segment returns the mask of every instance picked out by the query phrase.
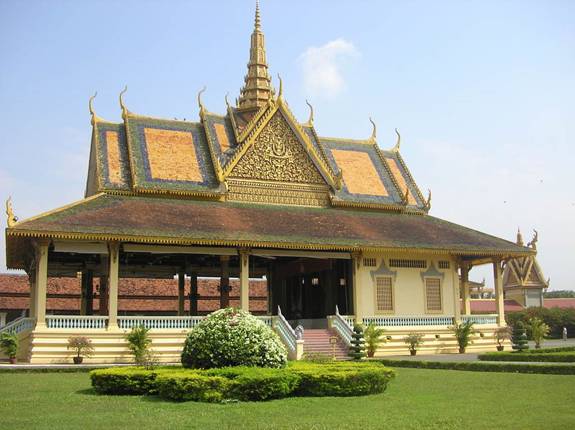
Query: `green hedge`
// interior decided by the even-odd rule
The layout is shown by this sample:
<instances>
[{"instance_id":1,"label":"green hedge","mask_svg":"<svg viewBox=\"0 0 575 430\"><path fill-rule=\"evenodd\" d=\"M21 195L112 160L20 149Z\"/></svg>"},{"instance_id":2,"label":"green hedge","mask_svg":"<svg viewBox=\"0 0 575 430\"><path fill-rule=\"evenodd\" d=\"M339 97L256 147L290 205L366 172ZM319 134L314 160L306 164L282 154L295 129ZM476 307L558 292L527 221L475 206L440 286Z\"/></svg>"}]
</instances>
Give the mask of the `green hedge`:
<instances>
[{"instance_id":1,"label":"green hedge","mask_svg":"<svg viewBox=\"0 0 575 430\"><path fill-rule=\"evenodd\" d=\"M523 322L528 330L528 336L532 337L528 326L530 318L536 317L542 319L550 328L550 337L561 338L563 327L567 327L568 333L570 337L573 337L575 332L575 309L571 308L553 308L532 307L516 312L506 312L505 317L508 325L514 326L519 321Z\"/></svg>"},{"instance_id":2,"label":"green hedge","mask_svg":"<svg viewBox=\"0 0 575 430\"><path fill-rule=\"evenodd\" d=\"M512 363L497 363L475 362L442 362L422 361L400 360L388 360L384 359L379 361L384 365L392 367L404 367L411 368L434 369L457 370L469 371L492 372L526 373L531 374L544 374L575 375L575 365L518 364Z\"/></svg>"},{"instance_id":3,"label":"green hedge","mask_svg":"<svg viewBox=\"0 0 575 430\"><path fill-rule=\"evenodd\" d=\"M571 346L567 347L562 347L548 348L532 349L525 351L523 353L536 354L559 353L566 352L575 352L575 346Z\"/></svg>"},{"instance_id":4,"label":"green hedge","mask_svg":"<svg viewBox=\"0 0 575 430\"><path fill-rule=\"evenodd\" d=\"M394 376L394 372L377 362L363 363L336 363L324 364L295 362L282 369L247 367L237 367L203 370L199 369L167 368L148 370L141 368L124 368L102 369L92 371L90 375L95 391L102 394L158 395L163 398L175 401L189 401L220 402L224 400L258 401L276 399L291 396L355 396L380 393L384 392L389 382Z\"/></svg>"},{"instance_id":5,"label":"green hedge","mask_svg":"<svg viewBox=\"0 0 575 430\"><path fill-rule=\"evenodd\" d=\"M542 354L525 352L492 352L478 355L479 360L488 361L530 362L575 362L575 352L551 352Z\"/></svg>"}]
</instances>

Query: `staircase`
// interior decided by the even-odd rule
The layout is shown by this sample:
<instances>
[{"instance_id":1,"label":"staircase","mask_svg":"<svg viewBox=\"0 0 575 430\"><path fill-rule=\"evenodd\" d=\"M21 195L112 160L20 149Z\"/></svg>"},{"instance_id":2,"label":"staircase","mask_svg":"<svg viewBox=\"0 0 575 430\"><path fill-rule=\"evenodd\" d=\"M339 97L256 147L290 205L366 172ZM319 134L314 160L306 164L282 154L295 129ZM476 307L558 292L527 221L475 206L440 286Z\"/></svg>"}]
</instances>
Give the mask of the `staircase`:
<instances>
[{"instance_id":1,"label":"staircase","mask_svg":"<svg viewBox=\"0 0 575 430\"><path fill-rule=\"evenodd\" d=\"M304 332L304 359L306 354L320 354L325 356L332 357L334 353L334 346L330 342L330 338L334 335L337 339L335 346L335 360L345 360L349 359L347 347L341 339L333 330L325 329L306 329Z\"/></svg>"}]
</instances>

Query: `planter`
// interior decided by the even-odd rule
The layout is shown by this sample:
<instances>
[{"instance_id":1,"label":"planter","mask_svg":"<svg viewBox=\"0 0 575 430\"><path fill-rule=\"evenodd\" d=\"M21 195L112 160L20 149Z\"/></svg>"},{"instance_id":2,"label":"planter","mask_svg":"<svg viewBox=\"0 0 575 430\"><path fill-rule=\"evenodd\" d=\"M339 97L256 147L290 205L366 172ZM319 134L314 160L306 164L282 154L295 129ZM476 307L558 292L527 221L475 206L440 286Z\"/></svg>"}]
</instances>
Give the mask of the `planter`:
<instances>
[{"instance_id":1,"label":"planter","mask_svg":"<svg viewBox=\"0 0 575 430\"><path fill-rule=\"evenodd\" d=\"M459 347L459 353L461 354L465 353L466 349L467 348Z\"/></svg>"},{"instance_id":2,"label":"planter","mask_svg":"<svg viewBox=\"0 0 575 430\"><path fill-rule=\"evenodd\" d=\"M16 357L10 357L9 360L10 364L16 364L17 362L17 361Z\"/></svg>"},{"instance_id":3,"label":"planter","mask_svg":"<svg viewBox=\"0 0 575 430\"><path fill-rule=\"evenodd\" d=\"M497 345L496 347L498 352L499 350L500 352L504 350L504 346L502 345Z\"/></svg>"},{"instance_id":4,"label":"planter","mask_svg":"<svg viewBox=\"0 0 575 430\"><path fill-rule=\"evenodd\" d=\"M416 350L410 350L410 354L411 356L415 356L417 352Z\"/></svg>"},{"instance_id":5,"label":"planter","mask_svg":"<svg viewBox=\"0 0 575 430\"><path fill-rule=\"evenodd\" d=\"M83 357L79 356L75 356L74 358L73 356L73 360L74 364L82 364L83 360Z\"/></svg>"}]
</instances>

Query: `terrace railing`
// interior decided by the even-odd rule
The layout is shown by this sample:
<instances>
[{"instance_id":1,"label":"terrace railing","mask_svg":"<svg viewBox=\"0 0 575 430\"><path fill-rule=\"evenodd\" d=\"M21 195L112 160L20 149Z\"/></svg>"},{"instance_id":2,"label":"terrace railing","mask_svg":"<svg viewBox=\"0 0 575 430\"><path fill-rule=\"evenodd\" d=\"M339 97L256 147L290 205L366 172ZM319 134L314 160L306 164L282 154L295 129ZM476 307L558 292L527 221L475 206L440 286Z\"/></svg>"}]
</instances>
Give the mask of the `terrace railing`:
<instances>
[{"instance_id":1,"label":"terrace railing","mask_svg":"<svg viewBox=\"0 0 575 430\"><path fill-rule=\"evenodd\" d=\"M203 316L118 316L118 326L122 329L131 329L134 327L142 326L148 329L192 329L201 321L206 317Z\"/></svg>"},{"instance_id":2,"label":"terrace railing","mask_svg":"<svg viewBox=\"0 0 575 430\"><path fill-rule=\"evenodd\" d=\"M336 314L330 317L331 328L335 330L339 337L343 340L346 345L351 345L351 341L353 332L354 316L343 316L339 314L339 310L336 305Z\"/></svg>"},{"instance_id":3,"label":"terrace railing","mask_svg":"<svg viewBox=\"0 0 575 430\"><path fill-rule=\"evenodd\" d=\"M296 351L297 337L295 331L287 321L281 312L281 309L278 305L278 313L277 318L274 318L274 326L275 330L278 334L283 342L292 353Z\"/></svg>"},{"instance_id":4,"label":"terrace railing","mask_svg":"<svg viewBox=\"0 0 575 430\"><path fill-rule=\"evenodd\" d=\"M491 314L489 315L462 315L461 317L461 321L463 322L470 321L474 323L475 324L480 325L497 324L497 314Z\"/></svg>"},{"instance_id":5,"label":"terrace railing","mask_svg":"<svg viewBox=\"0 0 575 430\"><path fill-rule=\"evenodd\" d=\"M375 326L382 327L403 327L426 326L449 326L454 324L454 317L450 316L428 316L385 316L363 317L363 324L365 325L374 324Z\"/></svg>"},{"instance_id":6,"label":"terrace railing","mask_svg":"<svg viewBox=\"0 0 575 430\"><path fill-rule=\"evenodd\" d=\"M272 328L273 324L273 317L271 316L256 316L258 319L265 323L268 327Z\"/></svg>"},{"instance_id":7,"label":"terrace railing","mask_svg":"<svg viewBox=\"0 0 575 430\"><path fill-rule=\"evenodd\" d=\"M46 325L48 328L67 329L102 329L106 328L108 317L106 316L95 316L91 315L87 316L75 315L70 316L64 315L46 315Z\"/></svg>"}]
</instances>

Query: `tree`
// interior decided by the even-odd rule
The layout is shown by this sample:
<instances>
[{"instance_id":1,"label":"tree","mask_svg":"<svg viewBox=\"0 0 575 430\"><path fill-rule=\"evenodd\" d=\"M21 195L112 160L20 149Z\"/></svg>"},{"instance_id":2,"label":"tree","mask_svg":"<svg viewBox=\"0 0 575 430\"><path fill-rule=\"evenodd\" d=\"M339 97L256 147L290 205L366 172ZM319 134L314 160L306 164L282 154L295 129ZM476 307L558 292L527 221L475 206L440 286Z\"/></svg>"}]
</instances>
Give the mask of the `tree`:
<instances>
[{"instance_id":1,"label":"tree","mask_svg":"<svg viewBox=\"0 0 575 430\"><path fill-rule=\"evenodd\" d=\"M534 317L529 320L529 325L531 332L532 339L535 341L535 348L537 349L541 348L541 343L545 337L549 334L550 329L548 325L544 323L541 319Z\"/></svg>"},{"instance_id":2,"label":"tree","mask_svg":"<svg viewBox=\"0 0 575 430\"><path fill-rule=\"evenodd\" d=\"M471 335L475 333L475 331L473 328L474 323L468 320L462 323L456 324L449 329L454 333L459 346L459 353L465 353L466 348L471 342Z\"/></svg>"},{"instance_id":3,"label":"tree","mask_svg":"<svg viewBox=\"0 0 575 430\"><path fill-rule=\"evenodd\" d=\"M385 331L383 328L379 328L372 323L367 326L364 332L364 336L367 349L367 353L368 357L373 357L377 349L381 343L385 343L385 338L381 339Z\"/></svg>"},{"instance_id":4,"label":"tree","mask_svg":"<svg viewBox=\"0 0 575 430\"><path fill-rule=\"evenodd\" d=\"M521 352L529 349L527 338L526 330L524 324L520 321L515 324L513 328L512 339L512 349L516 351Z\"/></svg>"},{"instance_id":5,"label":"tree","mask_svg":"<svg viewBox=\"0 0 575 430\"><path fill-rule=\"evenodd\" d=\"M575 298L575 291L571 290L557 290L555 291L547 291L543 293L544 298Z\"/></svg>"},{"instance_id":6,"label":"tree","mask_svg":"<svg viewBox=\"0 0 575 430\"><path fill-rule=\"evenodd\" d=\"M353 330L350 349L349 352L349 356L356 360L360 360L365 357L365 343L364 338L363 327L359 324L355 324Z\"/></svg>"}]
</instances>

